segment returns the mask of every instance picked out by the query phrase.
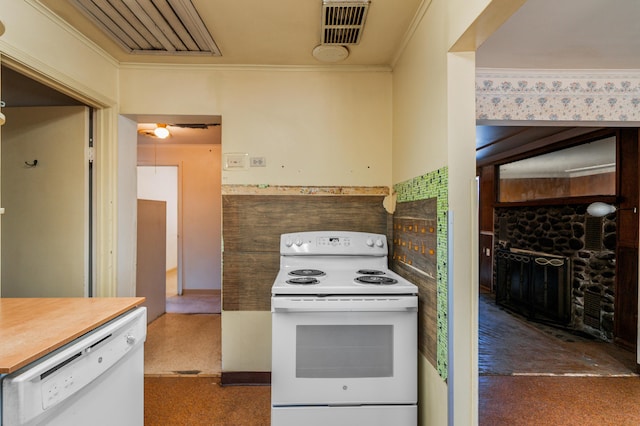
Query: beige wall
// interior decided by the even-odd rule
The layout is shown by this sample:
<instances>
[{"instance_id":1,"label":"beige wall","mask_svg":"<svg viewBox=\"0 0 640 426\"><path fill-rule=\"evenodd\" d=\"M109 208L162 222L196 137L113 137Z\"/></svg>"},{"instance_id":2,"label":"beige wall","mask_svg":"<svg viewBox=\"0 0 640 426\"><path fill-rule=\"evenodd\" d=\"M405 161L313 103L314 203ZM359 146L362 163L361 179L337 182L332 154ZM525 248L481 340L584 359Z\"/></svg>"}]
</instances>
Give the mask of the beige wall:
<instances>
[{"instance_id":1,"label":"beige wall","mask_svg":"<svg viewBox=\"0 0 640 426\"><path fill-rule=\"evenodd\" d=\"M121 112L125 114L201 114L222 116L222 153L241 152L266 158L267 167L222 172L222 184L388 186L391 180L391 73L386 69L337 71L302 68L271 70L255 68L193 67L160 67L126 66L121 71ZM271 325L269 312L222 312L222 351L223 371L270 371L270 345ZM246 350L245 336L260 336L253 350ZM157 87L164 88L160 93L153 91Z\"/></svg>"},{"instance_id":2,"label":"beige wall","mask_svg":"<svg viewBox=\"0 0 640 426\"><path fill-rule=\"evenodd\" d=\"M116 98L118 83L116 62L106 55L98 48L90 44L74 30L66 29L66 25L58 18L50 16L44 7L34 0L0 0L0 17L6 29L0 40L0 51L3 55L3 61L11 60L54 78L63 91L66 85L72 92L81 93L92 100L96 100L105 105L112 103Z\"/></svg>"},{"instance_id":3,"label":"beige wall","mask_svg":"<svg viewBox=\"0 0 640 426\"><path fill-rule=\"evenodd\" d=\"M438 375L436 369L420 356L420 423L424 425L442 425L446 424L467 425L477 424L477 261L477 221L475 191L475 57L473 52L482 39L492 32L506 15L499 12L504 7L502 0L456 1L434 0L424 4L426 9L403 53L399 58L393 72L393 183L399 183L447 166L449 179L449 215L453 225L449 230L450 254L453 258L449 260L449 317L453 324L449 331L449 379L446 384ZM449 402L452 418L448 418L445 408ZM458 53L452 54L453 45Z\"/></svg>"},{"instance_id":4,"label":"beige wall","mask_svg":"<svg viewBox=\"0 0 640 426\"><path fill-rule=\"evenodd\" d=\"M438 169L447 165L447 143L446 26L446 6L442 1L434 0L429 6L405 50L394 68L393 79L393 183L399 183ZM447 386L434 367L420 353L419 357L420 375L419 381L420 387L419 409L421 425L447 425Z\"/></svg>"},{"instance_id":5,"label":"beige wall","mask_svg":"<svg viewBox=\"0 0 640 426\"><path fill-rule=\"evenodd\" d=\"M179 67L152 68L128 66L123 68L121 75L121 112L125 114L206 114L222 116L222 139L223 153L238 152L266 158L267 167L249 169L245 171L223 171L223 184L337 185L388 186L391 180L391 81L390 72L384 69L369 71L326 71L293 68L273 71L262 69L191 68ZM154 92L157 87L164 88L160 93Z\"/></svg>"},{"instance_id":6,"label":"beige wall","mask_svg":"<svg viewBox=\"0 0 640 426\"><path fill-rule=\"evenodd\" d=\"M0 40L0 53L39 70L88 98L92 103L115 107L100 112L98 190L99 231L98 272L104 282L102 294L115 294L113 274L117 266L111 256L116 234L116 114L218 114L223 116L223 151L266 157L268 168L223 173L224 184L354 185L389 185L449 165L450 207L454 213L453 292L453 339L455 348L453 381L455 424L476 424L474 399L477 392L474 345L477 340L477 304L474 281L475 247L469 239L473 234L473 205L471 192L474 164L473 120L467 120L475 95L468 81L473 65L473 56L446 54L464 31L473 51L478 38L490 34L495 27L496 10L507 8L505 0L435 0L423 3L426 11L392 73L386 69L334 71L300 68L274 69L124 66L120 69L91 44L77 41L82 38L43 15L35 1L0 0L0 16L8 30ZM434 368L421 358L421 424L428 425L446 424L447 385L440 380ZM264 347L270 334L270 323L263 313L223 313L223 336L262 334ZM230 352L223 347L223 364L247 371L263 371L269 365L270 353L242 355L241 350ZM475 20L474 31L467 30ZM474 19L479 14L488 20Z\"/></svg>"},{"instance_id":7,"label":"beige wall","mask_svg":"<svg viewBox=\"0 0 640 426\"><path fill-rule=\"evenodd\" d=\"M114 171L116 160L116 114L114 108L117 102L118 68L115 62L58 18L50 17L42 6L34 0L15 1L11 0L0 0L0 17L6 29L0 37L0 59L3 64L8 64L35 79L46 83L65 93L82 100L91 106L104 107L97 114L99 128L96 137L96 185L95 202L100 213L96 219L96 281L99 295L116 295L116 233L117 221L115 212L117 207L116 192L117 175Z\"/></svg>"},{"instance_id":8,"label":"beige wall","mask_svg":"<svg viewBox=\"0 0 640 426\"><path fill-rule=\"evenodd\" d=\"M182 223L178 225L182 230L182 280L183 290L221 289L221 224L220 145L205 144L201 145L138 145L138 165L152 166L157 165L177 165L179 169L179 214Z\"/></svg>"}]
</instances>

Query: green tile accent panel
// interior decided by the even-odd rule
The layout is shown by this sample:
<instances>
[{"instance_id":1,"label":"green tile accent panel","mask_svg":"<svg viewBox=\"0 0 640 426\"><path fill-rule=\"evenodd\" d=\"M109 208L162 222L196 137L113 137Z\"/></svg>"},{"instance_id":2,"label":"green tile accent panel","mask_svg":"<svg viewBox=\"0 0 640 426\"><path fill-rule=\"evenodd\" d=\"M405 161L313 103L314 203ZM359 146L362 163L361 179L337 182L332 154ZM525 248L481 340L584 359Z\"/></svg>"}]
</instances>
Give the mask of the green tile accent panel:
<instances>
[{"instance_id":1,"label":"green tile accent panel","mask_svg":"<svg viewBox=\"0 0 640 426\"><path fill-rule=\"evenodd\" d=\"M437 322L437 369L439 374L443 379L447 380L448 339L447 316L447 284L448 277L447 270L447 256L448 250L447 243L448 181L448 168L444 167L437 170L394 185L394 190L397 195L397 202L399 203L433 198L437 198Z\"/></svg>"}]
</instances>

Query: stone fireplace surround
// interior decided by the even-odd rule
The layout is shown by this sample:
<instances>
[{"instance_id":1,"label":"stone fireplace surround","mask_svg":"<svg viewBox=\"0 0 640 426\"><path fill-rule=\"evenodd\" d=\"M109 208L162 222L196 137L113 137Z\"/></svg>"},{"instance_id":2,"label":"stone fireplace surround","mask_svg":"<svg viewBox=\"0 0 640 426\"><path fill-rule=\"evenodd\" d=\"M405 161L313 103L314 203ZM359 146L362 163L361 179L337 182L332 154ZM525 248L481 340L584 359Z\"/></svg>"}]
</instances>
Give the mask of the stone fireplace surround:
<instances>
[{"instance_id":1,"label":"stone fireplace surround","mask_svg":"<svg viewBox=\"0 0 640 426\"><path fill-rule=\"evenodd\" d=\"M613 341L616 258L615 254L616 242L616 226L615 213L602 218L602 250L589 250L585 241L586 231L586 204L578 205L498 207L495 210L495 242L494 253L498 248L507 249L514 248L541 252L569 257L572 263L571 316L570 328L584 332L605 341ZM599 314L594 322L593 308L594 300L596 312L599 304ZM585 316L585 294L587 298L587 310L589 315ZM504 226L500 233L500 223Z\"/></svg>"}]
</instances>

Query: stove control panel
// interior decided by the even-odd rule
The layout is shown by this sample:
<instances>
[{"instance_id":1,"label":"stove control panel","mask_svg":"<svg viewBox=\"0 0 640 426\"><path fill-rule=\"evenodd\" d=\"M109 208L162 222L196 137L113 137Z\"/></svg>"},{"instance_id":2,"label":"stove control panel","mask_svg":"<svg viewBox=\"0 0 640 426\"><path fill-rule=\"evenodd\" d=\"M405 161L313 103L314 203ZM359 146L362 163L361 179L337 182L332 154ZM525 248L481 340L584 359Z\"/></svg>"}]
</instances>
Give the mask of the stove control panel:
<instances>
[{"instance_id":1,"label":"stove control panel","mask_svg":"<svg viewBox=\"0 0 640 426\"><path fill-rule=\"evenodd\" d=\"M281 235L281 254L286 255L362 255L383 256L387 256L387 241L385 235L345 231L326 232L322 231L314 231L312 232L290 233Z\"/></svg>"},{"instance_id":2,"label":"stove control panel","mask_svg":"<svg viewBox=\"0 0 640 426\"><path fill-rule=\"evenodd\" d=\"M349 247L351 244L351 239L348 237L330 236L325 237L318 237L316 243L318 246L339 247L337 246Z\"/></svg>"}]
</instances>

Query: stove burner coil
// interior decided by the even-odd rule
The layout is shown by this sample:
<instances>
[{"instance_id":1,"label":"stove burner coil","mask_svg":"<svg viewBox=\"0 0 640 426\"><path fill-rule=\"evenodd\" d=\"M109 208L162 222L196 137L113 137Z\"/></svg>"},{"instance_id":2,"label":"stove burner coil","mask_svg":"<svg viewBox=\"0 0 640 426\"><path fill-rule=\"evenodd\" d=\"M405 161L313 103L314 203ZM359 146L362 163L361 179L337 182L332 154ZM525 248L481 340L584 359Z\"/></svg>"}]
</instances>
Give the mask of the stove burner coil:
<instances>
[{"instance_id":1,"label":"stove burner coil","mask_svg":"<svg viewBox=\"0 0 640 426\"><path fill-rule=\"evenodd\" d=\"M294 270L289 272L289 275L304 277L322 276L327 275L323 271L315 269L300 269L298 270Z\"/></svg>"},{"instance_id":2,"label":"stove burner coil","mask_svg":"<svg viewBox=\"0 0 640 426\"><path fill-rule=\"evenodd\" d=\"M385 273L384 271L371 269L361 269L357 271L358 274L367 275L384 275Z\"/></svg>"},{"instance_id":3,"label":"stove burner coil","mask_svg":"<svg viewBox=\"0 0 640 426\"><path fill-rule=\"evenodd\" d=\"M395 279L384 276L374 275L367 275L365 276L361 276L356 278L355 280L360 283L366 284L381 285L392 285L397 283L398 281Z\"/></svg>"},{"instance_id":4,"label":"stove burner coil","mask_svg":"<svg viewBox=\"0 0 640 426\"><path fill-rule=\"evenodd\" d=\"M318 279L311 277L300 277L298 278L293 278L286 281L287 283L291 284L304 285L308 285L317 284L320 282Z\"/></svg>"}]
</instances>

